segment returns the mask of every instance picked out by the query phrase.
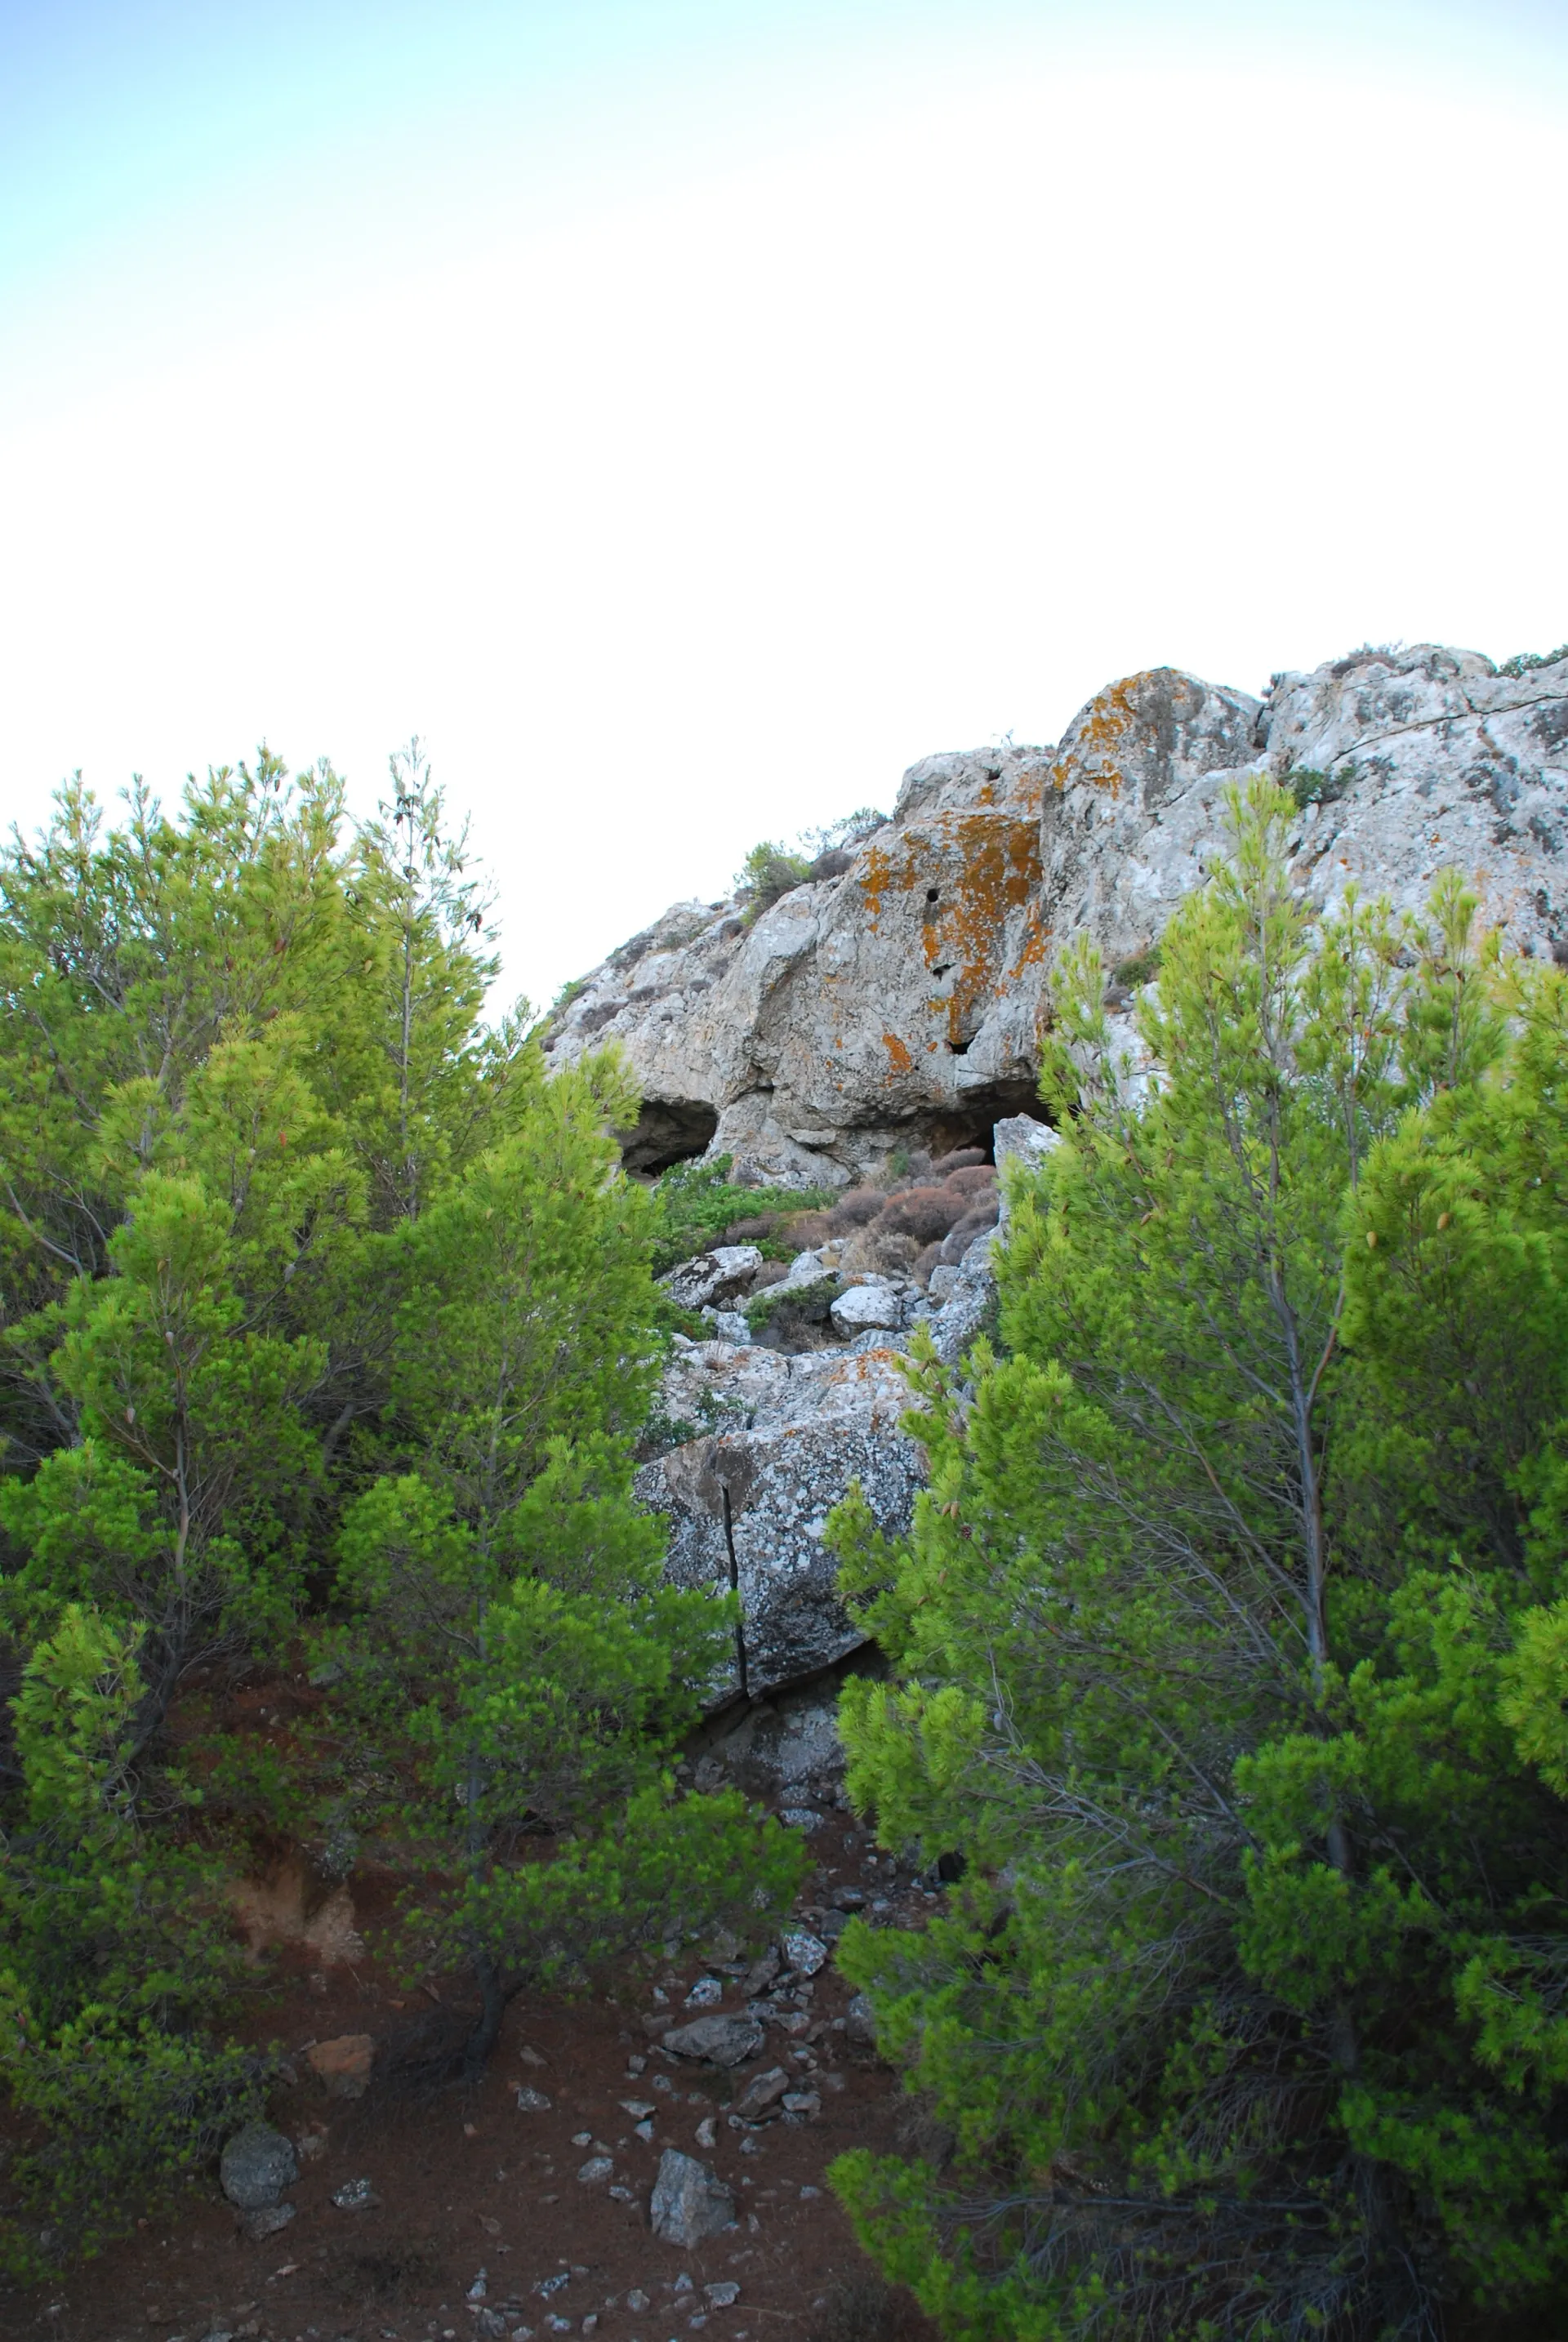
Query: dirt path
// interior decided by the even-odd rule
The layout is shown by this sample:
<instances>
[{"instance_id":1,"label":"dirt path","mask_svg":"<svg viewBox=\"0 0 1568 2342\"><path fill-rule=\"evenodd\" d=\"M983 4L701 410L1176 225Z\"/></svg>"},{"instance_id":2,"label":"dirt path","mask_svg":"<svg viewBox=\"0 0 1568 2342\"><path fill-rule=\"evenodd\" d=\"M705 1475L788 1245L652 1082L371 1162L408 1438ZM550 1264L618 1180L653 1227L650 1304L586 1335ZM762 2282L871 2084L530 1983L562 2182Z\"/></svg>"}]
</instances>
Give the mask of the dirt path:
<instances>
[{"instance_id":1,"label":"dirt path","mask_svg":"<svg viewBox=\"0 0 1568 2342\"><path fill-rule=\"evenodd\" d=\"M764 2052L734 2075L662 2053L643 2022L651 2014L687 2018L684 1998L704 1971L694 1957L671 1968L657 2011L646 1982L586 2003L514 2003L494 2065L476 2087L414 2087L410 2062L460 2016L397 1991L367 1959L353 1968L311 1969L303 1955L269 2027L295 2055L299 2082L275 2097L271 2117L293 2137L318 2142L287 2194L298 2209L290 2226L261 2245L245 2241L214 2180L96 2261L67 2270L53 2287L0 2297L0 2334L62 2342L426 2342L529 2333L539 2342L571 2332L605 2342L915 2342L932 2332L905 2302L884 2302L823 2176L832 2158L851 2146L893 2147L901 2109L894 2077L854 2046L843 2022L850 1994L830 1966L814 1979L801 2024L770 2021ZM671 2147L699 2157L734 2192L737 2224L696 2249L678 2249L653 2237L648 2203L661 2153ZM884 1917L916 1917L933 1901L914 1881L891 1879L862 1832L835 1816L813 1844L822 1866L801 1903L808 1925L848 1886L885 1905ZM374 2037L378 2074L360 2101L329 2100L302 2055L309 2043L353 2033ZM782 2065L821 2108L751 2129L731 2127L728 2107L753 2073ZM362 2210L339 2209L332 2197L354 2180L367 2181L375 2201ZM644 2139L623 2100L655 2107ZM578 2171L607 2154L613 2169L589 2182ZM736 1980L725 1977L724 2010L744 2007ZM520 2087L549 2100L548 2108L519 2109Z\"/></svg>"}]
</instances>

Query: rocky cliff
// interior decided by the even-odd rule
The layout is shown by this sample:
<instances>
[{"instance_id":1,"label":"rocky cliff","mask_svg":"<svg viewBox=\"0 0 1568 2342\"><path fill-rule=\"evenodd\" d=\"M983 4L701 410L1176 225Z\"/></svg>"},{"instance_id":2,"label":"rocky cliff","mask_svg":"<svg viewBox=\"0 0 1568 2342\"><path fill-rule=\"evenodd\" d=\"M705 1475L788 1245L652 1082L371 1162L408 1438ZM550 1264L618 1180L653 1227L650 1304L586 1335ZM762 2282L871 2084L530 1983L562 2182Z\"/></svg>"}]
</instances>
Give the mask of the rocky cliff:
<instances>
[{"instance_id":1,"label":"rocky cliff","mask_svg":"<svg viewBox=\"0 0 1568 2342\"><path fill-rule=\"evenodd\" d=\"M1568 819L1568 656L1501 670L1478 654L1421 646L1357 653L1305 676L1280 674L1262 700L1164 668L1123 679L1088 701L1058 746L938 756L910 768L889 821L864 839L841 875L799 886L747 926L740 901L678 904L594 970L554 1024L546 1045L557 1063L612 1036L624 1045L644 1089L643 1118L626 1144L629 1166L647 1171L705 1148L732 1154L740 1177L848 1186L912 1144L937 1155L987 1137L998 1117L1031 1108L1044 976L1064 942L1086 926L1113 965L1137 961L1218 850L1220 795L1226 780L1262 768L1293 786L1303 809L1292 848L1303 892L1326 906L1353 880L1413 909L1446 863L1469 872L1512 949L1568 952L1568 896L1563 847Z\"/></svg>"},{"instance_id":2,"label":"rocky cliff","mask_svg":"<svg viewBox=\"0 0 1568 2342\"><path fill-rule=\"evenodd\" d=\"M841 1204L799 1226L800 1250L784 1265L735 1241L674 1272L677 1295L709 1319L713 1339L678 1342L664 1384L665 1452L649 1456L638 1486L672 1520L669 1571L684 1584L738 1582L745 1606L754 1688L795 1678L842 1656L856 1639L837 1602L822 1530L830 1507L858 1477L885 1526L903 1526L918 1484L918 1453L899 1431L898 1355L924 1318L942 1354L956 1359L985 1320L998 1156L1049 1146L1034 1093L1046 981L1054 956L1081 930L1094 936L1113 974L1112 1005L1127 1011L1166 920L1219 854L1223 786L1253 769L1277 776L1298 803L1289 852L1303 896L1321 911L1352 885L1418 911L1444 866L1468 873L1509 950L1568 959L1568 653L1498 668L1478 654L1423 646L1359 652L1306 675L1279 674L1262 700L1164 668L1114 683L1084 706L1058 746L932 756L905 774L894 811L832 874L797 886L749 924L742 901L678 904L593 972L553 1022L545 1047L558 1065L613 1037L628 1052L645 1101L625 1159L642 1174L704 1151L732 1156L742 1221L747 1183L841 1190Z\"/></svg>"}]
</instances>

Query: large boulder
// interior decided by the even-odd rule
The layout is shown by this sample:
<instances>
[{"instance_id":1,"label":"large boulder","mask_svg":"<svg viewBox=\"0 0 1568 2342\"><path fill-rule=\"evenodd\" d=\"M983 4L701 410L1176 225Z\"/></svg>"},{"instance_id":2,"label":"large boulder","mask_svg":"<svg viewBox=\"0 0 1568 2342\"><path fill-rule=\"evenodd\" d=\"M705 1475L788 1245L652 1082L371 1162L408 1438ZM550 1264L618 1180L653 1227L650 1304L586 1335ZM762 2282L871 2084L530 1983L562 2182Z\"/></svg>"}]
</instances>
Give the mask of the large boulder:
<instances>
[{"instance_id":1,"label":"large boulder","mask_svg":"<svg viewBox=\"0 0 1568 2342\"><path fill-rule=\"evenodd\" d=\"M756 1693L841 1659L864 1638L848 1617L838 1595L835 1561L823 1540L828 1514L858 1478L880 1523L893 1535L906 1526L922 1477L920 1451L897 1427L909 1396L894 1350L873 1346L794 1355L676 1338L661 1403L665 1418L718 1422L723 1429L684 1443L642 1468L635 1485L642 1500L672 1520L665 1574L674 1584L691 1588L729 1585L732 1546L744 1613L750 1688Z\"/></svg>"}]
</instances>

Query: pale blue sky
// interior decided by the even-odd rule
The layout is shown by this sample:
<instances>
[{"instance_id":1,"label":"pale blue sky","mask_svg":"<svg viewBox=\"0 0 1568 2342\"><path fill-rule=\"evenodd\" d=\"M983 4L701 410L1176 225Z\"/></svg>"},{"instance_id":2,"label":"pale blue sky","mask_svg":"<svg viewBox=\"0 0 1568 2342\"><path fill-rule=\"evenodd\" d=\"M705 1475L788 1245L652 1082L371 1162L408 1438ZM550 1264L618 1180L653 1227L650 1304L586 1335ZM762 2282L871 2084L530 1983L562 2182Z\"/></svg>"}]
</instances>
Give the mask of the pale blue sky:
<instances>
[{"instance_id":1,"label":"pale blue sky","mask_svg":"<svg viewBox=\"0 0 1568 2342\"><path fill-rule=\"evenodd\" d=\"M1560 5L1034 5L937 0L584 0L514 5L24 5L0 0L0 652L7 805L29 818L75 765L108 796L137 767L160 784L267 738L298 762L329 753L369 802L391 746L419 727L501 879L511 977L544 996L679 893L718 891L749 843L891 795L906 760L1004 733L1050 737L1109 675L1164 658L1249 687L1370 638L1436 635L1503 655L1565 636L1562 256L1568 156L1568 12Z\"/></svg>"}]
</instances>

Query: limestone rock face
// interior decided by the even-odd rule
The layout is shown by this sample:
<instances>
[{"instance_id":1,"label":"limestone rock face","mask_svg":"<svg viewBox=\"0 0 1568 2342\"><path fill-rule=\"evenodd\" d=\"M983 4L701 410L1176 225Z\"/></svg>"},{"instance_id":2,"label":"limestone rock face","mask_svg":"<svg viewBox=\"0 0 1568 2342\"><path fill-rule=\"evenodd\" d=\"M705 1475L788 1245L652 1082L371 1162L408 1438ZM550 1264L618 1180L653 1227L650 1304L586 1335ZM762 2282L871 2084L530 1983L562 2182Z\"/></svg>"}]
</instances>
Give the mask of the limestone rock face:
<instances>
[{"instance_id":1,"label":"limestone rock face","mask_svg":"<svg viewBox=\"0 0 1568 2342\"><path fill-rule=\"evenodd\" d=\"M863 1640L838 1600L835 1561L823 1541L827 1515L858 1477L881 1523L892 1532L905 1527L922 1478L919 1451L897 1427L909 1396L893 1352L871 1335L847 1348L792 1355L725 1344L677 1342L665 1377L662 1406L672 1419L714 1419L723 1428L682 1445L641 1468L634 1486L641 1500L671 1518L665 1576L684 1588L729 1584L724 1496L745 1623L749 1680L754 1691L793 1680L843 1657Z\"/></svg>"},{"instance_id":2,"label":"limestone rock face","mask_svg":"<svg viewBox=\"0 0 1568 2342\"><path fill-rule=\"evenodd\" d=\"M1439 868L1454 863L1473 879L1512 950L1568 952L1568 657L1505 673L1477 654L1424 646L1354 654L1305 675L1280 674L1262 700L1165 668L1124 677L1087 702L1058 746L932 756L908 771L890 821L864 839L841 875L800 886L748 926L740 902L677 905L592 973L545 1037L556 1064L613 1036L626 1047L646 1101L625 1159L643 1172L705 1148L733 1153L740 1170L785 1184L847 1186L913 1142L938 1153L979 1138L1033 1102L1044 977L1064 944L1086 927L1114 967L1141 957L1221 850L1223 786L1253 768L1293 785L1303 809L1292 846L1298 884L1313 905L1332 905L1350 881L1419 910Z\"/></svg>"},{"instance_id":3,"label":"limestone rock face","mask_svg":"<svg viewBox=\"0 0 1568 2342\"><path fill-rule=\"evenodd\" d=\"M1051 966L1078 934L1094 938L1111 975L1110 1009L1130 1042L1133 1002L1167 920L1223 856L1225 788L1253 772L1273 775L1299 808L1288 839L1293 883L1314 913L1333 907L1351 884L1418 914L1445 866L1466 875L1508 951L1568 958L1568 656L1501 669L1476 654L1423 646L1358 652L1306 675L1277 674L1262 699L1164 668L1124 677L1087 702L1057 746L934 756L908 770L889 819L751 922L741 901L678 905L594 971L554 1020L544 1046L557 1066L613 1037L626 1049L645 1100L624 1156L634 1173L705 1151L732 1154L740 1180L854 1189L777 1282L754 1246L723 1246L672 1271L671 1294L729 1338L674 1346L659 1405L669 1446L638 1474L640 1498L670 1516L669 1578L695 1588L740 1583L752 1690L781 1686L837 1662L861 1639L840 1605L826 1516L858 1478L884 1532L905 1527L921 1480L921 1453L897 1426L909 1400L898 1357L923 1319L943 1360L957 1364L992 1319L997 1209L1005 1230L1007 1179L986 1198L984 1160L1039 1164L1056 1138L1032 1113ZM950 1186L944 1196L899 1173L898 1149Z\"/></svg>"}]
</instances>

